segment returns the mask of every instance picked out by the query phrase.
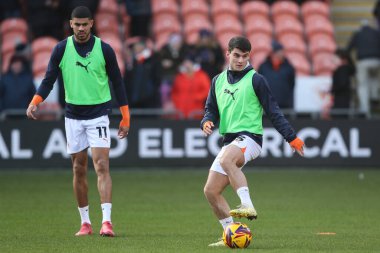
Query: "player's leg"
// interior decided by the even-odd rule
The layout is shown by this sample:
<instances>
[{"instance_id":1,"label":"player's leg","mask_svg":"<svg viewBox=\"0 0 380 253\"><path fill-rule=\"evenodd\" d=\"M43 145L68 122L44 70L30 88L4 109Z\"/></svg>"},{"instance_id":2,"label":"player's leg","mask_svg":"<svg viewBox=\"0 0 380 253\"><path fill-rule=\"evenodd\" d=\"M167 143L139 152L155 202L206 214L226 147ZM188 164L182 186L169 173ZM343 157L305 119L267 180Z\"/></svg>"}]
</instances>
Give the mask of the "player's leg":
<instances>
[{"instance_id":1,"label":"player's leg","mask_svg":"<svg viewBox=\"0 0 380 253\"><path fill-rule=\"evenodd\" d=\"M220 158L220 162L221 166L228 176L231 185L236 192L239 197L241 201L241 206L237 209L231 210L230 213L233 217L245 217L249 219L253 219L257 218L257 213L253 205L250 195L247 181L245 176L241 169L248 161L255 158L260 154L261 148L259 145L250 138L246 136L241 136L236 138L233 142L225 147L225 151Z\"/></svg>"},{"instance_id":2,"label":"player's leg","mask_svg":"<svg viewBox=\"0 0 380 253\"><path fill-rule=\"evenodd\" d=\"M87 154L87 149L82 151L71 155L72 162L73 166L73 187L76 198L78 204L78 208L81 218L81 229L75 235L79 236L92 234L92 229L89 214L88 193L87 170L87 165L88 161Z\"/></svg>"},{"instance_id":3,"label":"player's leg","mask_svg":"<svg viewBox=\"0 0 380 253\"><path fill-rule=\"evenodd\" d=\"M67 144L67 151L71 156L72 163L73 169L73 186L74 192L78 205L78 209L80 214L81 220L81 229L76 234L77 236L86 235L92 234L92 230L89 215L88 193L87 172L87 167L88 163L87 152L88 143L84 128L79 120L65 118L65 125Z\"/></svg>"},{"instance_id":4,"label":"player's leg","mask_svg":"<svg viewBox=\"0 0 380 253\"><path fill-rule=\"evenodd\" d=\"M96 174L97 174L97 184L101 202L101 207L103 215L102 226L100 233L103 236L114 236L111 220L112 200L112 182L110 174L109 163L109 154L110 146L111 138L110 140L109 121L108 116L105 115L98 118L86 121L86 132L88 141L91 148L93 162Z\"/></svg>"}]
</instances>

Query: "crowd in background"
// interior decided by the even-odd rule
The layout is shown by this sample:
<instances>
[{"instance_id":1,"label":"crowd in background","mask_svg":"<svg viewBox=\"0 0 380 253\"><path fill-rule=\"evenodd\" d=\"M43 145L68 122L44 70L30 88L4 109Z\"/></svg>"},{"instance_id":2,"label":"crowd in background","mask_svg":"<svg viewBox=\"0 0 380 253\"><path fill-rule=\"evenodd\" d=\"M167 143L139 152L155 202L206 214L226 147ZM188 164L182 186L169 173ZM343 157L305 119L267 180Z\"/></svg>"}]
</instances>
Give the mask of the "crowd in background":
<instances>
[{"instance_id":1,"label":"crowd in background","mask_svg":"<svg viewBox=\"0 0 380 253\"><path fill-rule=\"evenodd\" d=\"M126 8L131 19L129 33L129 37L123 46L123 59L125 66L123 75L129 102L131 108L160 108L167 112L176 111L180 113L173 117L188 118L200 118L203 110L212 78L226 67L225 53L211 31L204 29L199 31L197 43L188 46L180 33L174 33L170 35L167 42L160 50L156 51L150 35L151 23L151 11L150 0L119 0ZM353 106L354 97L357 96L359 110L366 113L379 106L380 46L380 33L378 27L371 26L369 22L364 22L361 28L354 33L351 40L347 43L347 48L336 50L337 67L332 75L332 88L329 94L331 98L331 109L347 109ZM51 36L60 41L72 33L69 26L70 12L75 6L86 5L95 13L100 0L20 0L18 1L0 1L0 22L7 18L14 17L21 17L27 20L30 30L30 38L34 39L43 36ZM20 43L10 61L9 68L0 77L0 110L11 109L25 109L30 100L35 92L36 85L33 81L29 45ZM272 52L260 66L257 71L266 77L274 95L281 108L293 110L294 104L295 70L284 54L282 45L276 41L272 42ZM379 0L374 9L374 15L379 21ZM64 102L63 89L60 89L59 102L62 106ZM351 57L353 50L355 50L355 64ZM356 73L356 89L354 89L354 77ZM329 119L329 112L325 116Z\"/></svg>"}]
</instances>

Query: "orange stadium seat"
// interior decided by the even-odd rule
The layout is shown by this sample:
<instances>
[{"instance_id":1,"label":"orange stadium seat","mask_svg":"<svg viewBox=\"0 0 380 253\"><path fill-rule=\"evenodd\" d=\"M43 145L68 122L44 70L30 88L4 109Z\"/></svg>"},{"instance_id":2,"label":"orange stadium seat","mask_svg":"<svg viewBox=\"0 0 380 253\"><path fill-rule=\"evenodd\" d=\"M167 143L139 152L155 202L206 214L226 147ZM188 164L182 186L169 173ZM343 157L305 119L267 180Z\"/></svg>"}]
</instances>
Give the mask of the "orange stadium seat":
<instances>
[{"instance_id":1,"label":"orange stadium seat","mask_svg":"<svg viewBox=\"0 0 380 253\"><path fill-rule=\"evenodd\" d=\"M25 20L21 18L9 18L7 19L6 19L1 23L0 30L2 36L5 36L6 33L11 32L18 32L27 34L28 26Z\"/></svg>"},{"instance_id":2,"label":"orange stadium seat","mask_svg":"<svg viewBox=\"0 0 380 253\"><path fill-rule=\"evenodd\" d=\"M122 44L121 40L119 36L114 34L115 33L102 33L101 35L101 39L106 43L110 45L115 52L117 54L122 52Z\"/></svg>"},{"instance_id":3,"label":"orange stadium seat","mask_svg":"<svg viewBox=\"0 0 380 253\"><path fill-rule=\"evenodd\" d=\"M277 1L273 3L271 7L271 13L273 17L280 15L286 14L291 15L295 17L298 17L300 12L298 4L292 1Z\"/></svg>"},{"instance_id":4,"label":"orange stadium seat","mask_svg":"<svg viewBox=\"0 0 380 253\"><path fill-rule=\"evenodd\" d=\"M214 17L214 30L216 35L227 32L235 33L239 34L243 34L243 30L242 25L239 19L232 15L224 14L222 15L218 15Z\"/></svg>"},{"instance_id":5,"label":"orange stadium seat","mask_svg":"<svg viewBox=\"0 0 380 253\"><path fill-rule=\"evenodd\" d=\"M39 53L45 51L45 52L49 52L51 53L53 49L56 45L58 42L58 40L52 37L51 37L45 36L47 37L40 37L32 41L31 47L32 51L32 56L34 56Z\"/></svg>"},{"instance_id":6,"label":"orange stadium seat","mask_svg":"<svg viewBox=\"0 0 380 253\"><path fill-rule=\"evenodd\" d=\"M153 31L155 36L160 33L164 32L169 33L176 32L180 32L181 30L181 24L176 15L166 14L165 15L153 16Z\"/></svg>"},{"instance_id":7,"label":"orange stadium seat","mask_svg":"<svg viewBox=\"0 0 380 253\"><path fill-rule=\"evenodd\" d=\"M6 36L2 37L1 50L1 54L4 55L8 53L13 53L17 44L23 43L27 43L27 38L25 33L21 33L18 31L12 32L8 31L10 32L7 32Z\"/></svg>"},{"instance_id":8,"label":"orange stadium seat","mask_svg":"<svg viewBox=\"0 0 380 253\"><path fill-rule=\"evenodd\" d=\"M287 58L295 69L296 71L296 75L301 76L310 75L311 73L311 67L310 63L307 59L305 55L297 52L285 52Z\"/></svg>"},{"instance_id":9,"label":"orange stadium seat","mask_svg":"<svg viewBox=\"0 0 380 253\"><path fill-rule=\"evenodd\" d=\"M329 36L334 37L334 30L333 26L330 21L324 18L319 18L321 19L315 19L311 21L311 20L305 22L305 32L307 37L309 38L315 34L321 33L331 35Z\"/></svg>"},{"instance_id":10,"label":"orange stadium seat","mask_svg":"<svg viewBox=\"0 0 380 253\"><path fill-rule=\"evenodd\" d=\"M327 18L329 18L330 14L330 7L328 3L321 1L307 1L301 5L301 12L303 17L307 17L307 16L316 14L324 16Z\"/></svg>"},{"instance_id":11,"label":"orange stadium seat","mask_svg":"<svg viewBox=\"0 0 380 253\"><path fill-rule=\"evenodd\" d=\"M250 17L253 16L256 18L259 16L261 16L265 18L269 18L270 7L269 6L266 2L262 1L245 1L247 2L243 2L241 6L241 13L243 17L244 21L245 20Z\"/></svg>"},{"instance_id":12,"label":"orange stadium seat","mask_svg":"<svg viewBox=\"0 0 380 253\"><path fill-rule=\"evenodd\" d=\"M234 31L227 31L220 34L217 34L217 39L220 45L223 49L223 50L227 50L228 48L228 43L232 37L237 36L241 36L242 34L238 32Z\"/></svg>"},{"instance_id":13,"label":"orange stadium seat","mask_svg":"<svg viewBox=\"0 0 380 253\"><path fill-rule=\"evenodd\" d=\"M204 0L192 0L190 1L186 0L188 1L182 1L181 4L181 12L184 17L185 17L190 14L196 13L198 14L202 14L208 16L209 12L209 7L206 1Z\"/></svg>"},{"instance_id":14,"label":"orange stadium seat","mask_svg":"<svg viewBox=\"0 0 380 253\"><path fill-rule=\"evenodd\" d=\"M278 41L284 46L285 51L292 52L298 52L302 54L306 54L307 49L306 44L303 38L298 34L290 33L288 34L283 34L282 36L278 37Z\"/></svg>"},{"instance_id":15,"label":"orange stadium seat","mask_svg":"<svg viewBox=\"0 0 380 253\"><path fill-rule=\"evenodd\" d=\"M263 52L267 54L269 54L269 51L270 53L272 49L271 47L272 37L262 33L255 33L248 36L248 40L250 41L252 46L252 50L253 54Z\"/></svg>"},{"instance_id":16,"label":"orange stadium seat","mask_svg":"<svg viewBox=\"0 0 380 253\"><path fill-rule=\"evenodd\" d=\"M107 32L111 32L117 34L119 33L118 24L117 20L113 18L106 18L104 19L98 19L96 23L95 22L95 26L97 33Z\"/></svg>"},{"instance_id":17,"label":"orange stadium seat","mask_svg":"<svg viewBox=\"0 0 380 253\"><path fill-rule=\"evenodd\" d=\"M250 62L253 67L253 68L257 70L260 66L265 60L268 57L269 53L270 52L256 52L251 54Z\"/></svg>"},{"instance_id":18,"label":"orange stadium seat","mask_svg":"<svg viewBox=\"0 0 380 253\"><path fill-rule=\"evenodd\" d=\"M152 9L153 15L158 14L165 13L177 15L178 13L178 5L176 1L177 0L151 0Z\"/></svg>"},{"instance_id":19,"label":"orange stadium seat","mask_svg":"<svg viewBox=\"0 0 380 253\"><path fill-rule=\"evenodd\" d=\"M312 58L313 66L313 71L315 75L322 75L331 76L334 70L336 69L338 61L337 62L336 57L334 54L324 53L319 53L321 54L317 54Z\"/></svg>"},{"instance_id":20,"label":"orange stadium seat","mask_svg":"<svg viewBox=\"0 0 380 253\"><path fill-rule=\"evenodd\" d=\"M97 11L97 13L106 13L114 15L117 15L118 13L119 8L117 3L116 0L100 0Z\"/></svg>"},{"instance_id":21,"label":"orange stadium seat","mask_svg":"<svg viewBox=\"0 0 380 253\"><path fill-rule=\"evenodd\" d=\"M320 34L316 34L310 37L309 40L309 49L311 56L315 55L319 53L334 53L337 48L337 46L335 42L331 37L330 35L321 33Z\"/></svg>"},{"instance_id":22,"label":"orange stadium seat","mask_svg":"<svg viewBox=\"0 0 380 253\"><path fill-rule=\"evenodd\" d=\"M228 14L233 15L237 17L239 17L239 7L236 1L226 0L213 0L211 6L211 13L213 17L216 17L217 15L224 14Z\"/></svg>"},{"instance_id":23,"label":"orange stadium seat","mask_svg":"<svg viewBox=\"0 0 380 253\"><path fill-rule=\"evenodd\" d=\"M277 37L281 37L284 34L289 33L293 33L301 35L303 34L303 27L300 21L299 21L295 19L287 19L283 21L275 23L275 32Z\"/></svg>"},{"instance_id":24,"label":"orange stadium seat","mask_svg":"<svg viewBox=\"0 0 380 253\"><path fill-rule=\"evenodd\" d=\"M261 33L265 33L269 35L270 36L272 36L273 32L273 26L271 22L266 18L262 18L261 16L255 17L257 16L252 16L245 19L244 25L245 31L245 33L248 35L258 32Z\"/></svg>"},{"instance_id":25,"label":"orange stadium seat","mask_svg":"<svg viewBox=\"0 0 380 253\"><path fill-rule=\"evenodd\" d=\"M33 62L32 66L33 74L34 78L40 78L44 76L47 69L48 64L50 59L51 53L52 52L43 52L43 51L41 52L36 54L33 58Z\"/></svg>"}]
</instances>

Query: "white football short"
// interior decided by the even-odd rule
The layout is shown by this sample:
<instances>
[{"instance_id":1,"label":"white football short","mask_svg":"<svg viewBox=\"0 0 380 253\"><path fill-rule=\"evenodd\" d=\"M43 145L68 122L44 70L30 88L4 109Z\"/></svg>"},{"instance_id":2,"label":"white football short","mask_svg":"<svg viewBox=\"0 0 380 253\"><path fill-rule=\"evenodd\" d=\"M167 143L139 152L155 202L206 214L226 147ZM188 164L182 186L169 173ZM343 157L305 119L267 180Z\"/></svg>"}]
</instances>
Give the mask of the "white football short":
<instances>
[{"instance_id":1,"label":"white football short","mask_svg":"<svg viewBox=\"0 0 380 253\"><path fill-rule=\"evenodd\" d=\"M240 168L243 168L246 163L256 158L260 155L261 151L261 146L253 140L253 139L246 135L241 135L234 139L231 143L227 145L222 147L222 148L216 157L210 169L211 170L222 174L227 175L227 174L224 170L220 164L220 159L224 153L227 147L231 145L234 145L240 148L244 154L245 161L243 166Z\"/></svg>"},{"instance_id":2,"label":"white football short","mask_svg":"<svg viewBox=\"0 0 380 253\"><path fill-rule=\"evenodd\" d=\"M80 120L65 118L65 125L67 144L67 153L72 154L77 153L89 147L93 147L110 148L111 140L110 138L109 121L108 115L105 115L94 119L86 120Z\"/></svg>"}]
</instances>

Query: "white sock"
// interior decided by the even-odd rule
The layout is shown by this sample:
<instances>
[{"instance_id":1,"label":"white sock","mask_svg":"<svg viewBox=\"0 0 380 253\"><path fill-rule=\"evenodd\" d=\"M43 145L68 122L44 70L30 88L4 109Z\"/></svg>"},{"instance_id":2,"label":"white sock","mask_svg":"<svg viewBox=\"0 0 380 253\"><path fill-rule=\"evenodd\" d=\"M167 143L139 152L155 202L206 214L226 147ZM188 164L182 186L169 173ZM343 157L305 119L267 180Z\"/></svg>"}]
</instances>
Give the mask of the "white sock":
<instances>
[{"instance_id":1,"label":"white sock","mask_svg":"<svg viewBox=\"0 0 380 253\"><path fill-rule=\"evenodd\" d=\"M241 201L241 204L247 207L253 207L253 204L251 200L249 191L248 187L241 187L237 189L237 194L239 197Z\"/></svg>"},{"instance_id":2,"label":"white sock","mask_svg":"<svg viewBox=\"0 0 380 253\"><path fill-rule=\"evenodd\" d=\"M101 204L101 205L103 217L102 223L106 222L107 221L111 222L111 215L112 203L105 203Z\"/></svg>"},{"instance_id":3,"label":"white sock","mask_svg":"<svg viewBox=\"0 0 380 253\"><path fill-rule=\"evenodd\" d=\"M87 206L80 208L79 206L78 209L80 214L81 220L81 224L82 224L86 223L91 224L89 216L89 206Z\"/></svg>"},{"instance_id":4,"label":"white sock","mask_svg":"<svg viewBox=\"0 0 380 253\"><path fill-rule=\"evenodd\" d=\"M224 230L229 224L233 223L233 219L230 215L230 217L228 217L224 219L219 220L219 221L223 228Z\"/></svg>"}]
</instances>

